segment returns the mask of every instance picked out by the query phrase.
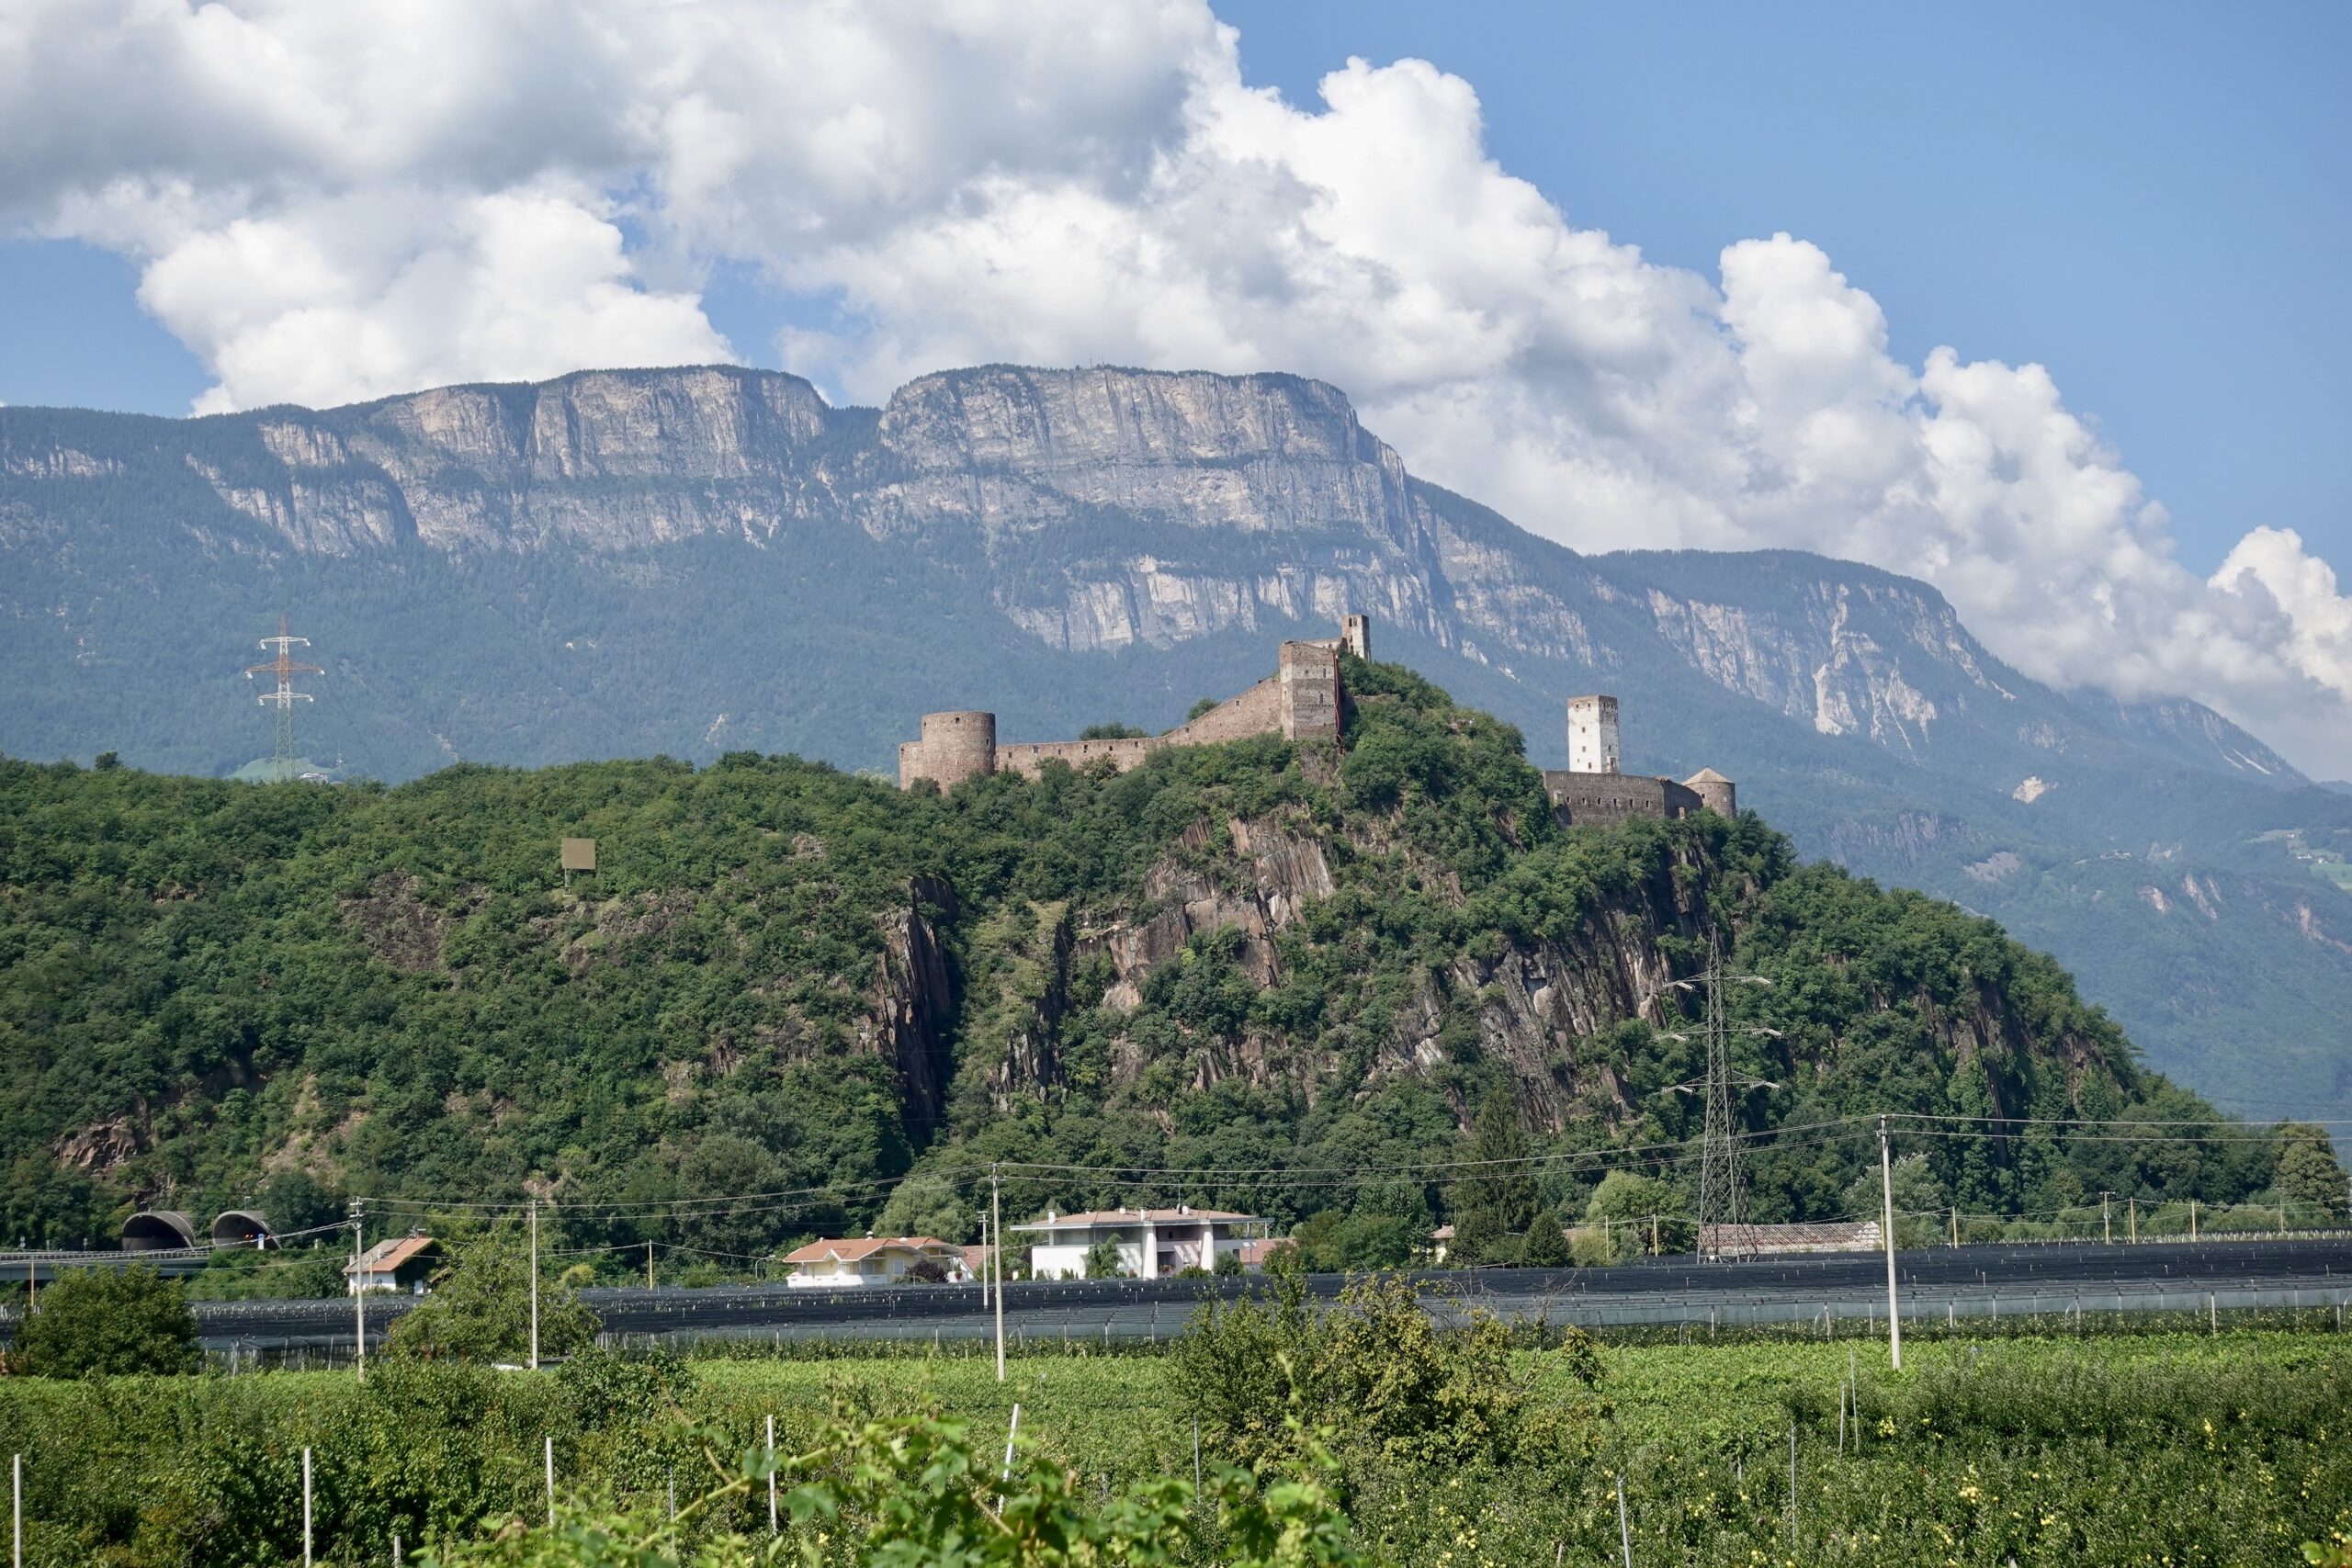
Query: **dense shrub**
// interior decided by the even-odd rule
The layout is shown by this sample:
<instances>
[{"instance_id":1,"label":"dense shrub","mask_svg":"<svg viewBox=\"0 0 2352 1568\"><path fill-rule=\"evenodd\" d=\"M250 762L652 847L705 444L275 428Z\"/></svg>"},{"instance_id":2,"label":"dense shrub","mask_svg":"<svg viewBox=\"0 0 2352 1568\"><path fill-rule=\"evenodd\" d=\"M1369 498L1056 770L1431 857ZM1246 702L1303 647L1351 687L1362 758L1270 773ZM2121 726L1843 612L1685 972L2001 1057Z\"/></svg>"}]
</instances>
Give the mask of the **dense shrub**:
<instances>
[{"instance_id":1,"label":"dense shrub","mask_svg":"<svg viewBox=\"0 0 2352 1568\"><path fill-rule=\"evenodd\" d=\"M448 1261L434 1275L434 1292L424 1303L394 1322L387 1344L398 1355L512 1363L526 1358L533 1344L529 1244L514 1226L497 1227L450 1246ZM562 1356L594 1342L599 1321L558 1278L543 1276L537 1284L537 1346L542 1358Z\"/></svg>"},{"instance_id":2,"label":"dense shrub","mask_svg":"<svg viewBox=\"0 0 2352 1568\"><path fill-rule=\"evenodd\" d=\"M1375 1276L1355 1281L1329 1306L1309 1300L1294 1256L1286 1251L1270 1268L1269 1289L1201 1306L1171 1353L1177 1397L1216 1449L1254 1465L1295 1461L1304 1438L1317 1434L1341 1454L1414 1463L1555 1461L1578 1456L1589 1444L1589 1423L1600 1407L1577 1396L1599 1382L1599 1364L1589 1338L1571 1329L1555 1348L1515 1358L1510 1326L1481 1310L1459 1311L1460 1326L1439 1327L1407 1276ZM1442 1288L1434 1305L1442 1313L1456 1313L1462 1303Z\"/></svg>"},{"instance_id":3,"label":"dense shrub","mask_svg":"<svg viewBox=\"0 0 2352 1568\"><path fill-rule=\"evenodd\" d=\"M20 1370L28 1375L67 1378L96 1374L183 1373L193 1371L198 1356L198 1328L179 1286L144 1267L77 1269L65 1273L41 1293L38 1308L19 1328L15 1348Z\"/></svg>"}]
</instances>

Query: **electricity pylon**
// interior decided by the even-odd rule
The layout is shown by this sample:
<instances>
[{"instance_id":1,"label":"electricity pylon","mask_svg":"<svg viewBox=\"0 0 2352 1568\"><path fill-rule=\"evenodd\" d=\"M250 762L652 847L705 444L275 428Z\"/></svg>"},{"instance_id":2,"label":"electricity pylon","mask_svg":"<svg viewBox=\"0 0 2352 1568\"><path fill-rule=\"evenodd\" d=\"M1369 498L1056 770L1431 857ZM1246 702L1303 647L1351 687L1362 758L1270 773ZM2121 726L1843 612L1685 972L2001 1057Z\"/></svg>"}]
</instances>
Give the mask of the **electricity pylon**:
<instances>
[{"instance_id":1,"label":"electricity pylon","mask_svg":"<svg viewBox=\"0 0 2352 1568\"><path fill-rule=\"evenodd\" d=\"M277 657L271 661L248 667L244 672L249 680L260 672L275 676L275 689L257 697L259 705L277 708L272 774L278 779L290 778L296 758L292 716L294 703L312 701L311 695L293 691L290 681L296 673L324 673L322 666L294 661L289 654L292 646L309 647L309 638L288 636L287 619L282 614L278 636L259 639L259 646L265 649L275 649Z\"/></svg>"},{"instance_id":2,"label":"electricity pylon","mask_svg":"<svg viewBox=\"0 0 2352 1568\"><path fill-rule=\"evenodd\" d=\"M1702 1094L1703 1101L1698 1211L1699 1248L1703 1256L1737 1256L1747 1250L1741 1223L1741 1189L1737 1127L1733 1113L1733 1089L1774 1088L1770 1081L1749 1077L1735 1079L1729 1059L1728 1041L1732 1032L1726 1018L1723 988L1727 983L1769 987L1770 980L1757 975L1725 975L1719 942L1711 936L1707 968L1702 976L1669 983L1675 988L1701 988L1704 995L1705 1066L1702 1077L1695 1083L1673 1086L1676 1092ZM1739 1032L1753 1037L1778 1037L1778 1031L1749 1025ZM1687 1040L1688 1034L1668 1034L1668 1038Z\"/></svg>"}]
</instances>

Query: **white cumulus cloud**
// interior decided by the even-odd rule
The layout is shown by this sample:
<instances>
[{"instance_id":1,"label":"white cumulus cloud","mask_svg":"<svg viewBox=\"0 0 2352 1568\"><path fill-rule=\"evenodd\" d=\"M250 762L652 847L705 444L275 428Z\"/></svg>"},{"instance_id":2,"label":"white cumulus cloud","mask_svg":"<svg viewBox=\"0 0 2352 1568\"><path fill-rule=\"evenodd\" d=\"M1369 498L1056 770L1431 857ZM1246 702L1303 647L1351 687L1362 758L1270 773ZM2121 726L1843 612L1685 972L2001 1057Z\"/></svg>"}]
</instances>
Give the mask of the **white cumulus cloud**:
<instances>
[{"instance_id":1,"label":"white cumulus cloud","mask_svg":"<svg viewBox=\"0 0 2352 1568\"><path fill-rule=\"evenodd\" d=\"M1570 222L1552 199L1489 157L1473 85L1419 61L1340 65L1310 107L1243 84L1235 37L1197 0L776 0L639 6L619 0L22 1L0 14L0 218L111 247L141 265L141 300L213 371L204 409L357 398L451 380L729 356L698 303L703 269L726 260L832 306L838 329L780 333L784 360L845 395L871 400L915 373L986 360L1295 370L1337 382L1418 469L1574 547L1805 547L1928 578L2003 656L2044 680L2208 700L2316 769L2352 773L2352 599L2294 533L2256 527L2208 579L2175 560L2165 513L2037 367L1970 360L1946 347L1915 366L1894 358L1879 305L1804 239L1774 234L1728 244L1714 276L1650 263L1634 245Z\"/></svg>"}]
</instances>

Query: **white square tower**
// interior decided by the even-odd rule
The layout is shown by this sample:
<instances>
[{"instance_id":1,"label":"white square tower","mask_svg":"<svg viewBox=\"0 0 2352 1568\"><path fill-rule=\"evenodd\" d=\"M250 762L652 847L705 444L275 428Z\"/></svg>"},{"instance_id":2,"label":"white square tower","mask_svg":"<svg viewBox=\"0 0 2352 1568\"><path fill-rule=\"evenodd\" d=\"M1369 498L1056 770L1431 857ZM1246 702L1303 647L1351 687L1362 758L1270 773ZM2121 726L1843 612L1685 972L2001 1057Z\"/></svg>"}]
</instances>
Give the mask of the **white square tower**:
<instances>
[{"instance_id":1,"label":"white square tower","mask_svg":"<svg viewBox=\"0 0 2352 1568\"><path fill-rule=\"evenodd\" d=\"M1618 700L1610 694L1572 697L1567 702L1568 772L1579 773L1614 774L1620 772L1620 736Z\"/></svg>"}]
</instances>

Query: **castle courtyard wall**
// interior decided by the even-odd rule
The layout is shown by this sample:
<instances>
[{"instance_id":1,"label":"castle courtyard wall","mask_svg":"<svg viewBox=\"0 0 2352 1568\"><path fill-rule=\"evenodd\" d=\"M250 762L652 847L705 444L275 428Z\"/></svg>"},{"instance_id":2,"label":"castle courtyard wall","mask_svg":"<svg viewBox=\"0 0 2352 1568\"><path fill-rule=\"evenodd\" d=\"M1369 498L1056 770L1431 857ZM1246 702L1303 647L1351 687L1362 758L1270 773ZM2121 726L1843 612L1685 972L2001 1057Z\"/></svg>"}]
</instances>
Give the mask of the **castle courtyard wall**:
<instances>
[{"instance_id":1,"label":"castle courtyard wall","mask_svg":"<svg viewBox=\"0 0 2352 1568\"><path fill-rule=\"evenodd\" d=\"M1559 821L1569 826L1611 826L1634 819L1669 820L1701 810L1703 803L1696 791L1668 778L1616 773L1593 773L1545 769L1542 776Z\"/></svg>"}]
</instances>

